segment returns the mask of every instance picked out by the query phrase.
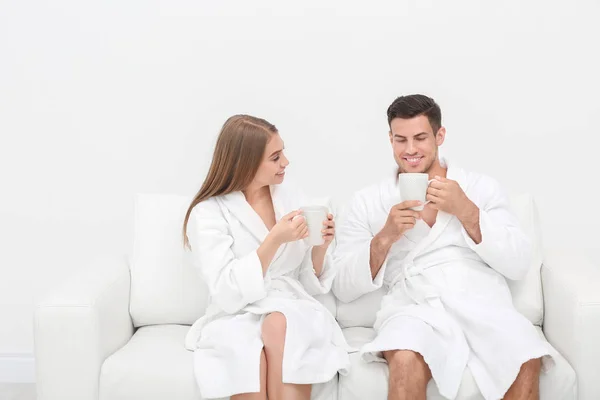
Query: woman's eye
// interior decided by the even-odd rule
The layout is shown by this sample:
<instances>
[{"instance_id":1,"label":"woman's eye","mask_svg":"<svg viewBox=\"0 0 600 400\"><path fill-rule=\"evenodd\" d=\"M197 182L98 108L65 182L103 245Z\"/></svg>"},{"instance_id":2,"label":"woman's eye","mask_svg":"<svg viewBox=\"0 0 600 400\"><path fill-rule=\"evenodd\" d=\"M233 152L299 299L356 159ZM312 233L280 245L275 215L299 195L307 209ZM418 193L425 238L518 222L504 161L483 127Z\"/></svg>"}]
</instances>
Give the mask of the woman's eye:
<instances>
[{"instance_id":1,"label":"woman's eye","mask_svg":"<svg viewBox=\"0 0 600 400\"><path fill-rule=\"evenodd\" d=\"M280 156L276 156L273 160L274 161L276 161L280 159Z\"/></svg>"}]
</instances>

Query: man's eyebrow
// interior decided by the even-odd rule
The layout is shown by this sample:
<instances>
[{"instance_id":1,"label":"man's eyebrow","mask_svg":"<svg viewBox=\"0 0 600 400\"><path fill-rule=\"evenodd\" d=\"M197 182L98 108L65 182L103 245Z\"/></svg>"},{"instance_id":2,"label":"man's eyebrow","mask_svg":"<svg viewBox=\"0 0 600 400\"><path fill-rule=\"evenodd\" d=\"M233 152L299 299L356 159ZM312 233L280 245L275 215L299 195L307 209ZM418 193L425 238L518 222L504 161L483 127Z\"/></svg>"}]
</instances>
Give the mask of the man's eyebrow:
<instances>
[{"instance_id":1,"label":"man's eyebrow","mask_svg":"<svg viewBox=\"0 0 600 400\"><path fill-rule=\"evenodd\" d=\"M427 132L423 132L419 133L413 136L415 137L420 136L427 135ZM394 137L405 138L407 137L398 134L394 134Z\"/></svg>"}]
</instances>

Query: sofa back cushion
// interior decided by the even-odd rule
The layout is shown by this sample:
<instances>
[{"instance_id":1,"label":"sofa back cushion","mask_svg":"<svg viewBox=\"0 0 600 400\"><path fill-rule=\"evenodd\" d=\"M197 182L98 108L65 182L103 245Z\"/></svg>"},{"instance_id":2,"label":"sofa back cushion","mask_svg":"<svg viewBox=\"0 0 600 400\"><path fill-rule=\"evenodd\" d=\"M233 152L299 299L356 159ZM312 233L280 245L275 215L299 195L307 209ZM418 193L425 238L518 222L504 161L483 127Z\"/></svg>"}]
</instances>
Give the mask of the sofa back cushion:
<instances>
[{"instance_id":1,"label":"sofa back cushion","mask_svg":"<svg viewBox=\"0 0 600 400\"><path fill-rule=\"evenodd\" d=\"M510 197L511 208L517 217L522 228L525 232L532 239L534 256L532 260L529 272L523 280L517 281L508 281L515 307L520 312L534 324L541 326L543 315L543 301L540 271L542 262L542 247L538 215L533 198L528 194L517 194ZM372 327L374 323L376 314L379 309L383 295L383 288L363 296L350 303L337 302L336 317L342 327ZM346 204L335 202L334 206L336 213L337 226L340 226L345 214Z\"/></svg>"},{"instance_id":2,"label":"sofa back cushion","mask_svg":"<svg viewBox=\"0 0 600 400\"><path fill-rule=\"evenodd\" d=\"M190 251L184 251L182 239L182 226L186 211L192 199L186 196L159 194L137 194L135 201L134 232L134 244L131 265L131 288L130 311L135 327L158 324L193 324L205 311L208 299L207 287L194 269Z\"/></svg>"}]
</instances>

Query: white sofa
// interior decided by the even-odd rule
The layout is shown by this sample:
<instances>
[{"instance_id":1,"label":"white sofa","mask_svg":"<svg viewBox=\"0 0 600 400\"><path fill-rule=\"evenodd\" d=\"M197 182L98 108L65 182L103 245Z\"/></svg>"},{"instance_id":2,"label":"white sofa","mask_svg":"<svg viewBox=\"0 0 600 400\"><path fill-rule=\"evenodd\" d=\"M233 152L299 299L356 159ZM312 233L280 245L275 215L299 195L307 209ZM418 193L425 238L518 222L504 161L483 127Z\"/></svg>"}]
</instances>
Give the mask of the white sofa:
<instances>
[{"instance_id":1,"label":"white sofa","mask_svg":"<svg viewBox=\"0 0 600 400\"><path fill-rule=\"evenodd\" d=\"M161 399L200 400L193 374L192 353L184 349L183 340L190 324L203 314L207 300L206 288L191 266L189 253L183 252L180 241L182 216L190 199L182 196L160 195L140 195L136 198L134 247L132 257L98 258L37 306L35 317L35 348L38 400L148 400ZM557 351L554 355L557 365L541 378L541 399L600 399L600 297L600 269L574 252L567 251L541 255L539 226L533 201L528 195L512 196L512 204L525 229L536 239L536 259L526 280L511 285L515 306L538 327L540 336L545 336ZM350 374L313 388L313 399L368 400L387 399L387 366L382 363L366 364L353 352ZM336 301L331 294L319 298L337 318L350 344L358 347L374 335L372 326L382 293L374 292L348 304ZM481 399L471 375L467 369L459 393L459 399ZM434 384L429 384L428 399L440 399Z\"/></svg>"}]
</instances>

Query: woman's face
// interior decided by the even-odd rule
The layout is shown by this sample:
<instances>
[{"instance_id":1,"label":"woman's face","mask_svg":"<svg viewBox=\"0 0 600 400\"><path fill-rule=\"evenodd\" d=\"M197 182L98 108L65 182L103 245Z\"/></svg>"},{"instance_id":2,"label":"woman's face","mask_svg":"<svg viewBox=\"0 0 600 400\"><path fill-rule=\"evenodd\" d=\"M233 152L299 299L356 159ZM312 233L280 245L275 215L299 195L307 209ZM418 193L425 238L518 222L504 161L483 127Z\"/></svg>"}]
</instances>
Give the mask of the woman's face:
<instances>
[{"instance_id":1,"label":"woman's face","mask_svg":"<svg viewBox=\"0 0 600 400\"><path fill-rule=\"evenodd\" d=\"M279 184L283 182L286 167L290 163L283 152L284 144L279 134L273 134L266 146L262 161L254 178L253 185L260 186Z\"/></svg>"}]
</instances>

